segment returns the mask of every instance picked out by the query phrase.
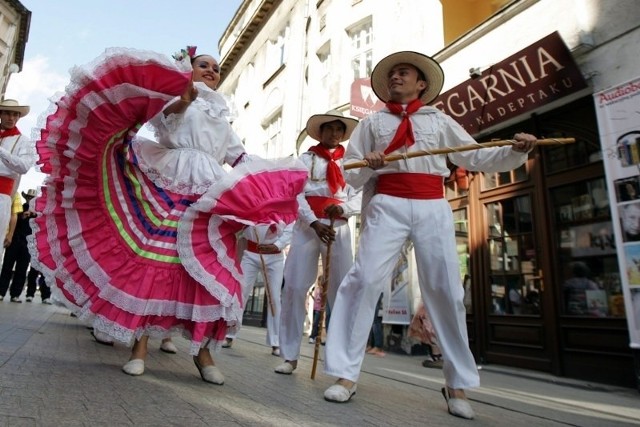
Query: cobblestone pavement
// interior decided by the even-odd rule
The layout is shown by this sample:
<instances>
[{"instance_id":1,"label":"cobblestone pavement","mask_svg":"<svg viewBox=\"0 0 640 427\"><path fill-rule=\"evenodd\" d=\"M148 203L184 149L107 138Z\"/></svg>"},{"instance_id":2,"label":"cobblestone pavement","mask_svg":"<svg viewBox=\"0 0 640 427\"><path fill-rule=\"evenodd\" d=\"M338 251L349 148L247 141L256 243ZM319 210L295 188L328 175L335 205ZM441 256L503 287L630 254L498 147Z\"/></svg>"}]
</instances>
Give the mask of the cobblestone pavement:
<instances>
[{"instance_id":1,"label":"cobblestone pavement","mask_svg":"<svg viewBox=\"0 0 640 427\"><path fill-rule=\"evenodd\" d=\"M265 329L244 326L232 349L223 349L214 356L227 379L222 387L202 382L187 350L187 342L181 338L174 339L180 353L172 355L159 352L159 341L152 339L144 376L129 377L119 370L130 354L125 346L108 347L96 343L85 326L63 308L43 305L38 302L15 304L7 299L0 303L0 426L7 426L325 426L528 426L617 426L640 425L640 395L637 390L571 380L534 372L486 365L481 371L482 387L467 393L477 414L474 422L449 416L440 391L443 383L441 371L421 367L422 357L387 353L386 357L366 356L357 394L347 405L323 401L323 391L335 380L324 375L320 364L315 380L310 379L313 347L304 340L299 368L290 376L274 374L273 369L280 362L265 344Z\"/></svg>"}]
</instances>

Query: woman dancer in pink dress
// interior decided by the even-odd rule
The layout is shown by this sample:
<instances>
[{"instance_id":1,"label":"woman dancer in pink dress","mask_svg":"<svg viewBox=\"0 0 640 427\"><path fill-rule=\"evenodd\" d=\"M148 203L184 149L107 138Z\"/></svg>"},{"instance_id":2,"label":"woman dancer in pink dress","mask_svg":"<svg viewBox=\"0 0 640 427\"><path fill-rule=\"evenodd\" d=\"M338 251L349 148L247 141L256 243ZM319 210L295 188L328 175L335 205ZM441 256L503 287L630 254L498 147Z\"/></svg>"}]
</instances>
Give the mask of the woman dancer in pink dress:
<instances>
[{"instance_id":1,"label":"woman dancer in pink dress","mask_svg":"<svg viewBox=\"0 0 640 427\"><path fill-rule=\"evenodd\" d=\"M247 225L264 224L280 227L295 220L297 212L296 196L302 189L307 174L304 166L291 159L277 162L249 158L229 123L227 102L215 91L220 78L218 63L209 55L195 56L195 48L188 48L176 64L167 57L151 52L112 48L88 66L73 68L70 84L49 117L37 143L42 171L48 174L35 206L42 215L33 221L34 232L29 245L35 264L53 287L55 298L71 309L80 319L89 321L95 329L133 347L130 359L123 367L125 374L140 375L144 372L148 336L164 338L179 330L191 342L190 351L203 381L222 385L224 378L208 350L223 341L228 327L234 327L242 312L241 273L235 254L235 233ZM142 124L151 119L157 142L134 136ZM228 173L220 166L225 162L235 168ZM181 64L192 63L187 72Z\"/></svg>"}]
</instances>

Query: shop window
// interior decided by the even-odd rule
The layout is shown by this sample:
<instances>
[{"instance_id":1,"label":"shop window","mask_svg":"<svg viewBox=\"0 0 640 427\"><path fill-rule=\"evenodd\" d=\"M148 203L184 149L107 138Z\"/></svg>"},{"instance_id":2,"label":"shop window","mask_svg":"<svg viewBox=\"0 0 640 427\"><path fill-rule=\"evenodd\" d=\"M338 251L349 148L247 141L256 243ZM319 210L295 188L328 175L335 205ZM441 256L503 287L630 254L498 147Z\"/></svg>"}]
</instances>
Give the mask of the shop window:
<instances>
[{"instance_id":1,"label":"shop window","mask_svg":"<svg viewBox=\"0 0 640 427\"><path fill-rule=\"evenodd\" d=\"M561 312L566 315L600 317L624 317L624 303L617 260L615 242L608 197L603 177L554 188L550 192L555 224L557 248L559 254L557 267L561 294Z\"/></svg>"},{"instance_id":2,"label":"shop window","mask_svg":"<svg viewBox=\"0 0 640 427\"><path fill-rule=\"evenodd\" d=\"M545 173L548 175L581 167L602 161L602 148L599 141L597 123L592 98L588 97L573 102L559 109L544 114L537 117L539 129L538 134L545 138L560 138L571 137L577 140L572 144L544 147L541 151L544 161Z\"/></svg>"},{"instance_id":3,"label":"shop window","mask_svg":"<svg viewBox=\"0 0 640 427\"><path fill-rule=\"evenodd\" d=\"M527 180L528 177L526 163L515 169L510 171L497 173L482 173L483 181L483 190L488 190L507 185Z\"/></svg>"},{"instance_id":4,"label":"shop window","mask_svg":"<svg viewBox=\"0 0 640 427\"><path fill-rule=\"evenodd\" d=\"M536 255L536 246L534 240L531 201L529 196L523 196L492 203L485 205L488 218L488 244L490 259L491 304L490 313L498 315L540 315L540 295L542 284L537 274Z\"/></svg>"},{"instance_id":5,"label":"shop window","mask_svg":"<svg viewBox=\"0 0 640 427\"><path fill-rule=\"evenodd\" d=\"M574 144L563 145L554 147L548 147L544 150L546 173L552 173L559 172L578 167L591 163L598 162L602 160L601 150L598 141L590 141L577 138ZM545 137L554 138L575 137L562 132L552 132Z\"/></svg>"},{"instance_id":6,"label":"shop window","mask_svg":"<svg viewBox=\"0 0 640 427\"><path fill-rule=\"evenodd\" d=\"M467 208L459 209L453 211L456 245L460 268L461 282L464 289L464 303L467 313L470 314L473 312L473 298L471 285L470 264L470 256L468 230L468 221Z\"/></svg>"}]
</instances>

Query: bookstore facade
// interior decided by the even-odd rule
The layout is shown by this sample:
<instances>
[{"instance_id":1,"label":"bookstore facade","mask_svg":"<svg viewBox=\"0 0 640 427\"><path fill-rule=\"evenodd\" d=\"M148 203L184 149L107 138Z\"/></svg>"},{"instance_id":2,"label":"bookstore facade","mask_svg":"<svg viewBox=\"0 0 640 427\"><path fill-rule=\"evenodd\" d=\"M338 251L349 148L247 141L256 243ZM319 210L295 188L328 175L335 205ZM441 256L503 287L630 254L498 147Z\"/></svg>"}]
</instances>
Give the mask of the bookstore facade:
<instances>
[{"instance_id":1,"label":"bookstore facade","mask_svg":"<svg viewBox=\"0 0 640 427\"><path fill-rule=\"evenodd\" d=\"M634 373L634 352L629 345L629 338L613 222L618 220L611 209L592 88L558 33L553 32L441 95L433 104L454 117L480 142L512 138L514 133L524 131L546 138L575 138L575 144L541 146L532 152L526 164L514 171L496 174L473 173L456 169L447 183L446 192L453 209L466 299L470 345L479 363L494 363L548 372L563 376L632 387L637 385Z\"/></svg>"}]
</instances>

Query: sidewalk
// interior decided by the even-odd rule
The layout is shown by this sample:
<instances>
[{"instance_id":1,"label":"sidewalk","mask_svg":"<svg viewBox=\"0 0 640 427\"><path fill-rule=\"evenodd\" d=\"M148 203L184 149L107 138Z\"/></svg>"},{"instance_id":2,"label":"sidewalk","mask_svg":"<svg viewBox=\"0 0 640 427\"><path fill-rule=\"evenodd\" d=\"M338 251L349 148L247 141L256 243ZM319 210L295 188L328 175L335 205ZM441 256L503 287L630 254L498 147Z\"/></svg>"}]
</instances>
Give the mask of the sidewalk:
<instances>
[{"instance_id":1,"label":"sidewalk","mask_svg":"<svg viewBox=\"0 0 640 427\"><path fill-rule=\"evenodd\" d=\"M0 426L125 426L129 425L222 426L481 426L640 426L640 394L635 390L560 378L535 372L485 365L481 372L482 387L468 393L477 416L473 422L449 416L440 391L443 384L442 371L421 367L422 358L393 354L381 358L367 354L355 397L347 404L328 403L323 400L323 391L335 380L324 375L320 363L315 380L310 380L313 346L303 340L300 367L290 376L274 374L273 369L280 361L264 343L265 329L245 327L231 349L223 349L214 357L227 378L224 387L202 382L187 350L187 342L180 337L174 340L180 351L176 356L159 352L160 340L151 340L145 375L138 377L127 376L119 370L128 357L129 350L121 345L110 347L97 344L84 326L65 309L36 302L19 304L8 302L8 297L0 306Z\"/></svg>"}]
</instances>

